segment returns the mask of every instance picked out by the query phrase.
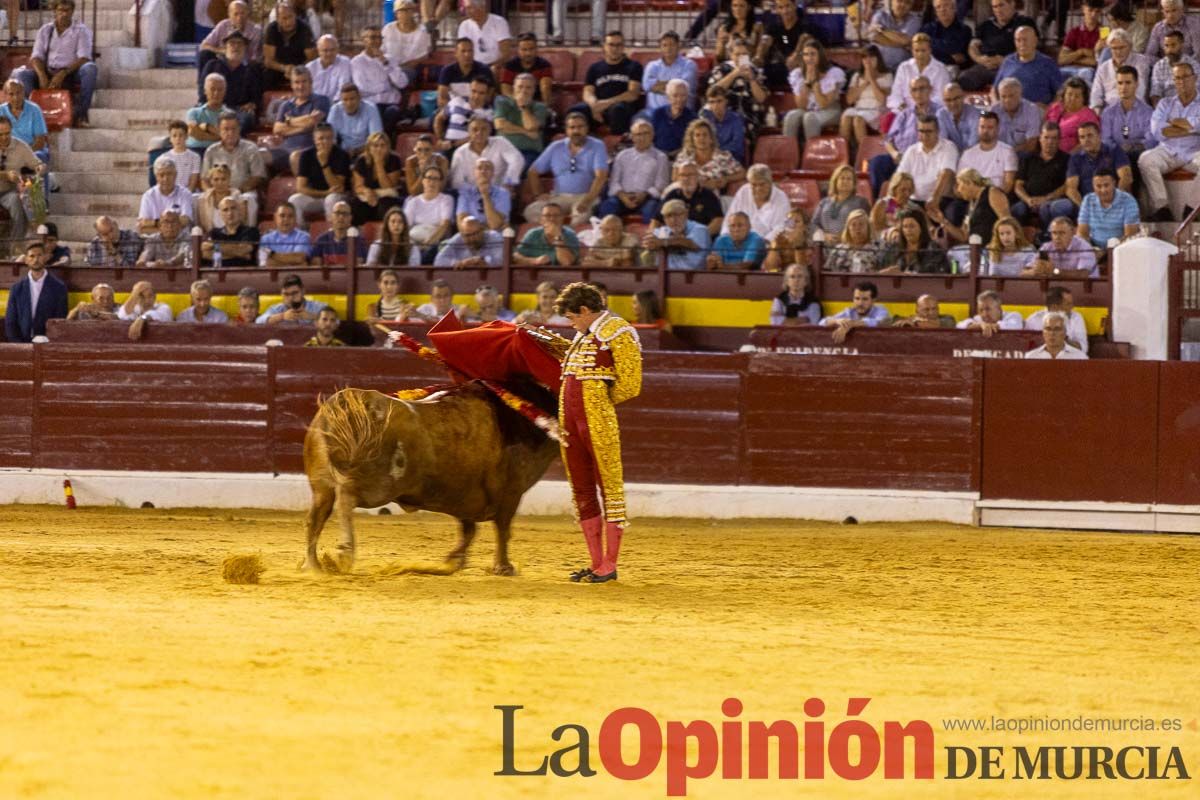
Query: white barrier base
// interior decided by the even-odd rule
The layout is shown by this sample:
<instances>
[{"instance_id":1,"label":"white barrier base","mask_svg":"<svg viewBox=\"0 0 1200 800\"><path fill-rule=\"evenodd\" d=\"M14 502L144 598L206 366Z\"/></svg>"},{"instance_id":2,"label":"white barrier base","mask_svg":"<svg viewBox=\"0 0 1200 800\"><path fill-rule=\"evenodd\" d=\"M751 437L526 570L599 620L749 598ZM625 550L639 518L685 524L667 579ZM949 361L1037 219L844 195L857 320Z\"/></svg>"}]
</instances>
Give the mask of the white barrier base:
<instances>
[{"instance_id":1,"label":"white barrier base","mask_svg":"<svg viewBox=\"0 0 1200 800\"><path fill-rule=\"evenodd\" d=\"M1179 506L1085 502L1056 503L1013 500L980 500L976 493L798 488L644 484L632 483L626 486L630 518L773 519L803 519L839 522L851 516L860 522L898 522L935 521L969 525L1189 533L1200 533L1200 506ZM147 502L158 508L252 508L293 511L307 509L310 498L306 477L299 475L77 471L0 469L0 504L54 504L63 503L62 479L70 478L78 505L140 507ZM525 495L519 512L529 515L562 515L571 513L569 486L563 481L542 481ZM391 503L388 510L398 514L402 509Z\"/></svg>"},{"instance_id":2,"label":"white barrier base","mask_svg":"<svg viewBox=\"0 0 1200 800\"><path fill-rule=\"evenodd\" d=\"M939 521L974 525L976 493L910 492L800 488L635 484L626 485L627 503L631 518L668 517L719 519L748 518L783 518L840 521L851 515L859 521ZM311 496L304 475L77 471L0 469L0 503L56 504L63 502L62 479L70 478L77 503L82 506L121 506L138 508L147 502L158 508L192 507L306 510ZM569 486L563 481L542 481L525 495L519 512L531 515L571 514ZM398 506L390 504L392 513L401 513Z\"/></svg>"}]
</instances>

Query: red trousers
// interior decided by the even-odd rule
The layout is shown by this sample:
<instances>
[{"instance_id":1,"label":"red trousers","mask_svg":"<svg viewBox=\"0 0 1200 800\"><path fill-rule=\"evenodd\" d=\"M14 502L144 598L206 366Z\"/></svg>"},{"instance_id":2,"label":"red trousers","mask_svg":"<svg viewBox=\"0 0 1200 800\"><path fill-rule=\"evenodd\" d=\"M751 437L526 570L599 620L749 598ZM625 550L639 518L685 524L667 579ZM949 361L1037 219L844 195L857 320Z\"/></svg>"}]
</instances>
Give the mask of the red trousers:
<instances>
[{"instance_id":1,"label":"red trousers","mask_svg":"<svg viewBox=\"0 0 1200 800\"><path fill-rule=\"evenodd\" d=\"M560 425L564 438L562 456L572 490L576 511L581 521L600 516L602 509L607 523L625 524L625 505L620 448L615 409L608 399L608 384L598 380L581 381L567 375L562 386Z\"/></svg>"}]
</instances>

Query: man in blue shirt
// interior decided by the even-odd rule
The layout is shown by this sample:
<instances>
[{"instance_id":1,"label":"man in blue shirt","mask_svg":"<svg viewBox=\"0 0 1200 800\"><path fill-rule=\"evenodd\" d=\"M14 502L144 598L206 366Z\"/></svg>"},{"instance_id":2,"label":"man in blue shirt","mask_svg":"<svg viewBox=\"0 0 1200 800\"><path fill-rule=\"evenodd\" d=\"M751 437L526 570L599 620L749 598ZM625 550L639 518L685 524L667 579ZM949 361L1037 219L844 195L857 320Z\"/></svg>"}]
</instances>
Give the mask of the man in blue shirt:
<instances>
[{"instance_id":1,"label":"man in blue shirt","mask_svg":"<svg viewBox=\"0 0 1200 800\"><path fill-rule=\"evenodd\" d=\"M350 254L348 233L352 222L352 209L348 202L342 201L334 204L330 218L331 228L322 233L314 240L310 249L309 257L314 264L329 265L345 265ZM360 234L355 240L356 264L365 264L368 252L365 240Z\"/></svg>"},{"instance_id":2,"label":"man in blue shirt","mask_svg":"<svg viewBox=\"0 0 1200 800\"><path fill-rule=\"evenodd\" d=\"M1080 125L1077 132L1079 145L1069 159L1066 195L1077 207L1082 204L1082 198L1093 191L1092 178L1101 169L1111 169L1118 178L1119 188L1128 191L1132 186L1132 172L1127 155L1119 148L1102 144L1100 140L1099 127L1093 122L1088 121Z\"/></svg>"},{"instance_id":3,"label":"man in blue shirt","mask_svg":"<svg viewBox=\"0 0 1200 800\"><path fill-rule=\"evenodd\" d=\"M466 216L459 224L459 233L448 240L442 247L435 258L434 267L451 267L455 269L493 267L502 266L504 258L504 240L501 234L496 231L487 229L481 220L473 216Z\"/></svg>"},{"instance_id":4,"label":"man in blue shirt","mask_svg":"<svg viewBox=\"0 0 1200 800\"><path fill-rule=\"evenodd\" d=\"M1105 249L1111 239L1122 240L1136 233L1140 216L1137 203L1133 196L1116 188L1117 182L1115 174L1110 170L1104 169L1096 172L1093 178L1093 193L1084 197L1079 212L1077 234L1098 248Z\"/></svg>"},{"instance_id":5,"label":"man in blue shirt","mask_svg":"<svg viewBox=\"0 0 1200 800\"><path fill-rule=\"evenodd\" d=\"M263 235L259 243L259 266L300 266L307 265L310 246L310 235L296 226L297 220L296 208L289 203L283 203L276 208L274 218L276 228Z\"/></svg>"},{"instance_id":6,"label":"man in blue shirt","mask_svg":"<svg viewBox=\"0 0 1200 800\"><path fill-rule=\"evenodd\" d=\"M659 41L662 58L652 61L645 66L643 83L646 91L646 112L653 112L657 107L668 105L668 99L666 94L668 82L673 79L681 79L688 85L688 107L694 109L698 83L698 69L696 63L689 58L680 57L680 37L674 30L668 30L661 35Z\"/></svg>"},{"instance_id":7,"label":"man in blue shirt","mask_svg":"<svg viewBox=\"0 0 1200 800\"><path fill-rule=\"evenodd\" d=\"M283 137L282 146L271 150L273 168L278 172L289 168L289 156L313 146L313 132L317 124L323 122L330 110L330 98L312 93L312 77L305 66L297 66L292 69L290 80L293 94L279 105L272 130L273 134Z\"/></svg>"},{"instance_id":8,"label":"man in blue shirt","mask_svg":"<svg viewBox=\"0 0 1200 800\"><path fill-rule=\"evenodd\" d=\"M965 93L957 83L952 82L943 87L943 106L937 110L937 119L942 136L950 141L962 152L978 143L978 125L981 112L977 106L965 103Z\"/></svg>"},{"instance_id":9,"label":"man in blue shirt","mask_svg":"<svg viewBox=\"0 0 1200 800\"><path fill-rule=\"evenodd\" d=\"M720 235L713 244L712 252L707 256L706 263L708 269L721 269L754 270L759 269L766 254L766 242L759 234L751 230L750 219L745 212L734 212L728 219L728 233Z\"/></svg>"},{"instance_id":10,"label":"man in blue shirt","mask_svg":"<svg viewBox=\"0 0 1200 800\"><path fill-rule=\"evenodd\" d=\"M565 123L567 138L552 142L532 164L528 176L537 199L526 207L525 216L526 220L540 217L541 210L547 203L554 203L570 211L572 224L581 224L588 221L608 177L608 155L604 144L598 139L588 136L588 121L583 113L573 111L568 113ZM541 193L541 174L551 174L555 183L552 192Z\"/></svg>"},{"instance_id":11,"label":"man in blue shirt","mask_svg":"<svg viewBox=\"0 0 1200 800\"><path fill-rule=\"evenodd\" d=\"M993 105L991 109L1000 120L999 140L1010 146L1019 154L1037 152L1039 145L1039 138L1043 115L1039 106L1023 97L1023 87L1017 78L1007 78L997 85L998 102Z\"/></svg>"},{"instance_id":12,"label":"man in blue shirt","mask_svg":"<svg viewBox=\"0 0 1200 800\"><path fill-rule=\"evenodd\" d=\"M352 157L359 155L365 148L368 137L373 133L383 131L382 120L377 106L371 102L362 100L360 92L355 84L347 83L340 90L340 100L330 108L327 120L336 133L339 146Z\"/></svg>"},{"instance_id":13,"label":"man in blue shirt","mask_svg":"<svg viewBox=\"0 0 1200 800\"><path fill-rule=\"evenodd\" d=\"M9 78L4 85L9 101L0 106L0 113L13 123L12 135L29 146L43 163L49 163L48 131L42 111L38 105L26 99L24 85L16 78Z\"/></svg>"},{"instance_id":14,"label":"man in blue shirt","mask_svg":"<svg viewBox=\"0 0 1200 800\"><path fill-rule=\"evenodd\" d=\"M1008 77L1015 77L1022 83L1025 98L1035 103L1048 104L1053 101L1064 80L1062 73L1055 61L1037 50L1038 39L1036 31L1031 27L1026 26L1017 29L1014 37L1016 51L1005 58L996 75L994 82L998 83Z\"/></svg>"},{"instance_id":15,"label":"man in blue shirt","mask_svg":"<svg viewBox=\"0 0 1200 800\"><path fill-rule=\"evenodd\" d=\"M1193 172L1200 172L1200 101L1197 96L1197 76L1191 64L1181 61L1172 68L1173 81L1176 89L1176 96L1162 99L1152 113L1151 134L1160 144L1142 154L1137 162L1146 190L1152 220L1166 222L1174 220L1168 207L1164 176L1175 169L1186 166Z\"/></svg>"},{"instance_id":16,"label":"man in blue shirt","mask_svg":"<svg viewBox=\"0 0 1200 800\"><path fill-rule=\"evenodd\" d=\"M1118 102L1106 106L1101 115L1101 140L1103 144L1121 149L1128 157L1133 175L1132 193L1136 198L1140 185L1140 176L1137 166L1140 155L1156 143L1150 131L1153 112L1150 106L1137 97L1139 75L1134 67L1126 65L1117 69L1117 79Z\"/></svg>"},{"instance_id":17,"label":"man in blue shirt","mask_svg":"<svg viewBox=\"0 0 1200 800\"><path fill-rule=\"evenodd\" d=\"M667 251L667 269L688 270L704 270L710 238L706 227L688 219L688 207L682 200L670 200L662 206L661 213L665 224L646 234L642 241L643 248L656 259L658 251Z\"/></svg>"},{"instance_id":18,"label":"man in blue shirt","mask_svg":"<svg viewBox=\"0 0 1200 800\"><path fill-rule=\"evenodd\" d=\"M877 286L871 282L863 281L853 287L852 305L834 315L822 319L820 325L833 328L833 339L835 343L842 343L851 329L858 327L876 327L889 319L891 315L886 308L875 303L878 292Z\"/></svg>"},{"instance_id":19,"label":"man in blue shirt","mask_svg":"<svg viewBox=\"0 0 1200 800\"><path fill-rule=\"evenodd\" d=\"M700 112L700 117L711 123L715 129L718 141L718 149L728 151L740 164L746 165L745 119L737 112L729 109L728 94L725 88L713 85L709 87L706 93L707 104Z\"/></svg>"},{"instance_id":20,"label":"man in blue shirt","mask_svg":"<svg viewBox=\"0 0 1200 800\"><path fill-rule=\"evenodd\" d=\"M486 228L499 232L508 225L511 213L511 196L508 190L494 184L495 167L490 160L481 158L476 161L473 172L474 183L463 187L459 191L455 215L460 229L466 217L474 217L484 222Z\"/></svg>"},{"instance_id":21,"label":"man in blue shirt","mask_svg":"<svg viewBox=\"0 0 1200 800\"><path fill-rule=\"evenodd\" d=\"M671 79L667 92L670 104L656 108L650 116L650 122L653 127L654 146L668 156L673 158L683 146L684 135L688 125L697 118L697 113L688 106L688 85L681 79Z\"/></svg>"}]
</instances>

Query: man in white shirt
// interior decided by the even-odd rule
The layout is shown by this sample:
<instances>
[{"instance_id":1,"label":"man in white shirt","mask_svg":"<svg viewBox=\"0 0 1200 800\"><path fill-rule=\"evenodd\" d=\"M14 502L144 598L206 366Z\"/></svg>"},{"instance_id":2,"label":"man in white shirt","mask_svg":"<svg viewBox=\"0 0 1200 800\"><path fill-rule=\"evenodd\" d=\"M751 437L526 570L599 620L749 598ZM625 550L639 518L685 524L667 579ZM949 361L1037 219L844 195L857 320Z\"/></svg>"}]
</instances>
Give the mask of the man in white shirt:
<instances>
[{"instance_id":1,"label":"man in white shirt","mask_svg":"<svg viewBox=\"0 0 1200 800\"><path fill-rule=\"evenodd\" d=\"M338 101L341 88L346 84L353 81L351 59L340 53L337 39L331 33L320 37L317 42L318 58L312 60L306 65L312 77L312 93L327 97L332 105Z\"/></svg>"},{"instance_id":2,"label":"man in white shirt","mask_svg":"<svg viewBox=\"0 0 1200 800\"><path fill-rule=\"evenodd\" d=\"M177 171L173 161L159 159L154 166L156 185L147 190L141 197L138 215L138 232L144 235L152 234L158 230L158 222L165 212L174 211L180 215L181 224L185 229L189 228L194 217L193 196L187 188L176 183Z\"/></svg>"},{"instance_id":3,"label":"man in white shirt","mask_svg":"<svg viewBox=\"0 0 1200 800\"><path fill-rule=\"evenodd\" d=\"M1046 305L1045 309L1032 313L1025 321L1025 329L1030 330L1043 330L1044 319L1051 313L1060 314L1066 321L1066 342L1087 355L1089 346L1086 323L1081 314L1074 310L1073 295L1067 288L1059 286L1052 286L1047 290L1045 298Z\"/></svg>"},{"instance_id":4,"label":"man in white shirt","mask_svg":"<svg viewBox=\"0 0 1200 800\"><path fill-rule=\"evenodd\" d=\"M894 112L913 104L910 88L912 79L923 76L928 79L932 88L931 96L936 104L942 97L945 86L952 81L945 65L932 58L931 37L926 33L919 33L912 37L911 46L913 57L900 63L897 67L890 94L887 100L887 107Z\"/></svg>"},{"instance_id":5,"label":"man in white shirt","mask_svg":"<svg viewBox=\"0 0 1200 800\"><path fill-rule=\"evenodd\" d=\"M141 280L134 284L126 301L117 308L118 319L128 321L132 320L128 335L130 339L136 341L141 338L146 320L152 320L158 322L173 322L173 313L167 304L157 300L156 291L149 280Z\"/></svg>"},{"instance_id":6,"label":"man in white shirt","mask_svg":"<svg viewBox=\"0 0 1200 800\"><path fill-rule=\"evenodd\" d=\"M416 4L414 0L396 0L393 5L396 20L383 28L383 49L390 63L399 64L408 75L411 83L416 81L416 70L420 62L429 57L433 50L433 43L428 29L416 22Z\"/></svg>"},{"instance_id":7,"label":"man in white shirt","mask_svg":"<svg viewBox=\"0 0 1200 800\"><path fill-rule=\"evenodd\" d=\"M1140 53L1133 52L1132 38L1126 31L1118 29L1112 31L1106 40L1113 57L1100 64L1092 83L1090 105L1099 113L1104 107L1119 102L1119 94L1117 84L1117 70L1121 67L1127 65L1134 67L1138 73L1137 98L1147 101L1150 79L1154 65L1154 60Z\"/></svg>"},{"instance_id":8,"label":"man in white shirt","mask_svg":"<svg viewBox=\"0 0 1200 800\"><path fill-rule=\"evenodd\" d=\"M1065 316L1059 312L1050 312L1045 315L1042 321L1042 328L1044 344L1026 353L1024 358L1038 360L1087 360L1088 356L1083 351L1076 348L1067 343L1067 324Z\"/></svg>"},{"instance_id":9,"label":"man in white shirt","mask_svg":"<svg viewBox=\"0 0 1200 800\"><path fill-rule=\"evenodd\" d=\"M979 330L984 337L989 337L1001 330L1020 330L1024 328L1024 320L1018 312L1004 312L1000 296L996 291L988 290L979 294L977 298L978 314L959 323L956 328L964 330Z\"/></svg>"},{"instance_id":10,"label":"man in white shirt","mask_svg":"<svg viewBox=\"0 0 1200 800\"><path fill-rule=\"evenodd\" d=\"M409 84L409 78L399 64L392 63L382 51L382 35L380 27L374 24L363 27L362 35L364 50L351 59L352 81L358 86L362 99L374 104L380 112L385 132L392 133L401 115L402 92Z\"/></svg>"},{"instance_id":11,"label":"man in white shirt","mask_svg":"<svg viewBox=\"0 0 1200 800\"><path fill-rule=\"evenodd\" d=\"M513 57L513 38L507 20L500 16L489 13L489 0L469 0L467 7L467 18L462 21L457 30L457 37L470 39L473 43L476 60L488 66L502 65Z\"/></svg>"},{"instance_id":12,"label":"man in white shirt","mask_svg":"<svg viewBox=\"0 0 1200 800\"><path fill-rule=\"evenodd\" d=\"M640 120L631 127L631 137L635 146L620 151L614 159L610 173L608 196L598 207L597 214L602 218L610 214L621 216L633 213L640 213L644 223L648 224L657 217L661 196L670 180L670 164L666 155L653 146L654 128L648 121Z\"/></svg>"},{"instance_id":13,"label":"man in white shirt","mask_svg":"<svg viewBox=\"0 0 1200 800\"><path fill-rule=\"evenodd\" d=\"M1011 192L1014 184L1018 165L1018 158L1013 148L999 140L999 116L990 110L981 114L978 125L978 144L969 148L962 153L958 166L959 170L973 168L1007 194Z\"/></svg>"},{"instance_id":14,"label":"man in white shirt","mask_svg":"<svg viewBox=\"0 0 1200 800\"><path fill-rule=\"evenodd\" d=\"M477 117L468 122L468 140L455 150L451 161L449 184L455 191L474 184L474 164L481 158L491 161L496 166L496 183L505 187L515 187L520 183L525 161L519 150L504 136L490 136L491 126L487 119Z\"/></svg>"},{"instance_id":15,"label":"man in white shirt","mask_svg":"<svg viewBox=\"0 0 1200 800\"><path fill-rule=\"evenodd\" d=\"M938 121L933 115L924 115L917 120L918 141L905 151L898 165L897 172L905 172L913 176L915 188L912 198L940 208L941 199L949 198L958 166L959 152L949 140L940 137Z\"/></svg>"}]
</instances>

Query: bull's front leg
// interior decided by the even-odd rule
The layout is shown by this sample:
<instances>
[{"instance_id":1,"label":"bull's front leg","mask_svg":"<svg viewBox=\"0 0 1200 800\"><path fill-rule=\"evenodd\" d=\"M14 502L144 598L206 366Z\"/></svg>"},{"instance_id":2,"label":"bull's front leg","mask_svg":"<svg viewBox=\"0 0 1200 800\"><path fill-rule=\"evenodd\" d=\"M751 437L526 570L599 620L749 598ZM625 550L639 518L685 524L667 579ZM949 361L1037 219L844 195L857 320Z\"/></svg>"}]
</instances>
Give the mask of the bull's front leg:
<instances>
[{"instance_id":1,"label":"bull's front leg","mask_svg":"<svg viewBox=\"0 0 1200 800\"><path fill-rule=\"evenodd\" d=\"M446 557L447 563L453 566L456 571L462 569L466 563L468 550L472 543L477 531L477 522L470 520L460 519L460 533L456 546Z\"/></svg>"},{"instance_id":2,"label":"bull's front leg","mask_svg":"<svg viewBox=\"0 0 1200 800\"><path fill-rule=\"evenodd\" d=\"M514 503L511 508L502 508L495 519L496 533L496 545L493 569L494 575L511 576L516 574L515 568L509 560L508 546L511 535L511 525L517 508Z\"/></svg>"},{"instance_id":3,"label":"bull's front leg","mask_svg":"<svg viewBox=\"0 0 1200 800\"><path fill-rule=\"evenodd\" d=\"M335 552L334 561L338 572L348 573L353 569L356 553L356 541L353 526L353 513L357 503L357 496L345 486L339 486L337 490L336 507L341 535Z\"/></svg>"}]
</instances>

